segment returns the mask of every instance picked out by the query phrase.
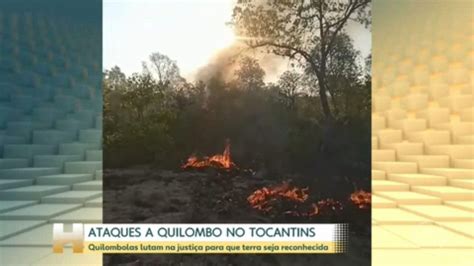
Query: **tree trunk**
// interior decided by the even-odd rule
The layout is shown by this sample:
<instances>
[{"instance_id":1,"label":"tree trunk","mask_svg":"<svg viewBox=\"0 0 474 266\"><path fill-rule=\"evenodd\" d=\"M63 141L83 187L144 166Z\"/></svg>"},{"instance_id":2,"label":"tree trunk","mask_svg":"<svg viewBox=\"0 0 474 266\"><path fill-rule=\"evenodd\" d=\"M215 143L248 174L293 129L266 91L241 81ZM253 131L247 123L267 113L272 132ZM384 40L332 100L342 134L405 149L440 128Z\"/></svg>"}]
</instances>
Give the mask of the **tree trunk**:
<instances>
[{"instance_id":1,"label":"tree trunk","mask_svg":"<svg viewBox=\"0 0 474 266\"><path fill-rule=\"evenodd\" d=\"M331 119L332 117L331 111L329 105L327 95L327 85L325 79L325 69L321 68L322 69L318 69L317 65L309 59L307 59L318 80L319 88L319 93L322 109L324 114L326 118ZM324 63L326 62L321 62Z\"/></svg>"},{"instance_id":2,"label":"tree trunk","mask_svg":"<svg viewBox=\"0 0 474 266\"><path fill-rule=\"evenodd\" d=\"M319 94L323 112L326 118L330 119L332 116L330 108L328 101L327 93L328 89L327 90L326 76L325 71L326 73L325 66L325 59L322 59L319 74L317 75L319 86Z\"/></svg>"},{"instance_id":3,"label":"tree trunk","mask_svg":"<svg viewBox=\"0 0 474 266\"><path fill-rule=\"evenodd\" d=\"M319 94L323 112L326 117L327 118L331 118L332 116L330 108L328 103L326 85L324 82L319 81Z\"/></svg>"}]
</instances>

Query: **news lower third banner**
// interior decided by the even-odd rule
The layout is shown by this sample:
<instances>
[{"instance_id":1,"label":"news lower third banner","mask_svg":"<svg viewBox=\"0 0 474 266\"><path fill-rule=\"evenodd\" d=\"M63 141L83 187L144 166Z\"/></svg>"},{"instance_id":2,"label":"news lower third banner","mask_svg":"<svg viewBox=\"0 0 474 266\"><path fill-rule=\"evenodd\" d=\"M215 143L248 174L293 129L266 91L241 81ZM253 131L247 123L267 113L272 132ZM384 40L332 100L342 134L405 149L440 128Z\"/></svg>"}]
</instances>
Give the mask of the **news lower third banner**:
<instances>
[{"instance_id":1,"label":"news lower third banner","mask_svg":"<svg viewBox=\"0 0 474 266\"><path fill-rule=\"evenodd\" d=\"M53 251L57 253L63 253L63 247L72 246L73 253L168 253L183 254L206 253L212 254L221 253L231 254L236 253L284 253L288 254L295 253L345 253L347 245L349 232L347 224L73 224L72 231L64 231L64 224L53 224Z\"/></svg>"}]
</instances>

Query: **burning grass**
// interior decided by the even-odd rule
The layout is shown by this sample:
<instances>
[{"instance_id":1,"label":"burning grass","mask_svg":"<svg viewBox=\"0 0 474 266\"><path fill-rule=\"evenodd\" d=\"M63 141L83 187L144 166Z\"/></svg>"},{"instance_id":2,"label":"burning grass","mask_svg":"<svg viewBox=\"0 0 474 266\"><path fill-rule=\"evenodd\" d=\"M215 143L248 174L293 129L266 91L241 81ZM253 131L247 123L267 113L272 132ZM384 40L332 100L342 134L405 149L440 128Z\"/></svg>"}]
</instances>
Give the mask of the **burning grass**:
<instances>
[{"instance_id":1,"label":"burning grass","mask_svg":"<svg viewBox=\"0 0 474 266\"><path fill-rule=\"evenodd\" d=\"M291 186L286 180L282 184L271 187L263 187L254 191L254 192L246 198L251 207L265 214L281 214L299 217L311 217L323 214L331 214L343 211L347 207L343 203L337 200L330 198L319 200L316 202L308 203L309 193L309 188L299 188L295 186ZM349 202L356 206L359 209L365 209L370 208L371 200L371 194L362 190L358 190L350 195Z\"/></svg>"},{"instance_id":2,"label":"burning grass","mask_svg":"<svg viewBox=\"0 0 474 266\"><path fill-rule=\"evenodd\" d=\"M283 182L282 184L271 188L264 187L253 192L247 199L247 200L252 207L256 209L265 212L270 212L273 208L272 204L276 201L280 199L296 203L302 203L306 201L308 197L308 188L301 189L296 187L291 187L288 182Z\"/></svg>"},{"instance_id":3,"label":"burning grass","mask_svg":"<svg viewBox=\"0 0 474 266\"><path fill-rule=\"evenodd\" d=\"M367 209L371 207L371 194L370 192L366 192L363 190L357 190L350 195L350 201L360 209Z\"/></svg>"},{"instance_id":4,"label":"burning grass","mask_svg":"<svg viewBox=\"0 0 474 266\"><path fill-rule=\"evenodd\" d=\"M341 212L349 206L354 206L358 209L369 209L371 204L371 193L361 190L357 190L349 195L347 202L344 200L340 201L332 198L321 199L314 201L308 200L310 196L308 187L301 188L293 185L286 181L270 187L266 186L256 190L247 197L248 204L253 208L264 214L277 215L287 215L295 217L312 217L322 215L328 215L337 214ZM202 169L211 168L228 171L235 169L239 169L231 158L230 143L227 139L223 153L214 155L210 157L199 158L194 155L190 156L185 164L180 167L183 169Z\"/></svg>"}]
</instances>

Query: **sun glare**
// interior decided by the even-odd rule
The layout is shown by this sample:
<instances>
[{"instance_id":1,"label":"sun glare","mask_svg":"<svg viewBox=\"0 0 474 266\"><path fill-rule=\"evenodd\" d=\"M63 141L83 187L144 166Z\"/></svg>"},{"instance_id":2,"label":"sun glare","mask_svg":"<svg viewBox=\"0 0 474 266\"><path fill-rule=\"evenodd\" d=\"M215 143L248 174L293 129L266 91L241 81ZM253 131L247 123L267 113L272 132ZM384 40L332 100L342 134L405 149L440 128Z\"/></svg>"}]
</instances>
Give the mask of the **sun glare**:
<instances>
[{"instance_id":1,"label":"sun glare","mask_svg":"<svg viewBox=\"0 0 474 266\"><path fill-rule=\"evenodd\" d=\"M118 5L115 0L104 0L104 53L104 65L106 69L118 64L126 74L141 71L142 66L141 62L147 59L151 53L159 52L168 56L177 62L183 76L189 78L201 67L206 65L210 59L222 50L232 45L236 40L233 29L226 24L231 18L234 0L205 1L201 0L186 1L152 0L148 1L122 0Z\"/></svg>"},{"instance_id":2,"label":"sun glare","mask_svg":"<svg viewBox=\"0 0 474 266\"><path fill-rule=\"evenodd\" d=\"M222 32L223 33L219 36L216 36L216 47L219 49L225 48L232 45L236 40L236 38L232 30L230 28L226 30Z\"/></svg>"},{"instance_id":3,"label":"sun glare","mask_svg":"<svg viewBox=\"0 0 474 266\"><path fill-rule=\"evenodd\" d=\"M193 45L196 50L194 51L204 53L207 58L202 63L204 64L214 55L223 49L231 46L236 40L235 36L232 29L226 26L224 27L216 27L203 32L202 33L199 39L194 41Z\"/></svg>"},{"instance_id":4,"label":"sun glare","mask_svg":"<svg viewBox=\"0 0 474 266\"><path fill-rule=\"evenodd\" d=\"M183 75L187 78L192 78L196 72L209 63L209 62L214 56L227 48L232 46L237 40L232 28L221 24L219 27L209 27L207 31L200 32L199 36L192 41L192 49L188 49L185 53L181 50L180 56L181 55L187 59L182 61L181 62L180 66L183 70Z\"/></svg>"}]
</instances>

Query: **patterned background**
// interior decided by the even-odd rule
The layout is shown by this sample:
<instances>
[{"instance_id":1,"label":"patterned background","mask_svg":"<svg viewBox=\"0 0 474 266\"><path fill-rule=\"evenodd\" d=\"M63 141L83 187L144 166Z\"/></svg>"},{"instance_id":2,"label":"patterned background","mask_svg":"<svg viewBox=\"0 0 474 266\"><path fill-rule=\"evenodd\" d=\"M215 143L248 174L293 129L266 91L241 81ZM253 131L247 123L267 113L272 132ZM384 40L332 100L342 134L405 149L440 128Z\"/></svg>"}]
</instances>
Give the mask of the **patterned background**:
<instances>
[{"instance_id":1,"label":"patterned background","mask_svg":"<svg viewBox=\"0 0 474 266\"><path fill-rule=\"evenodd\" d=\"M468 265L474 261L474 241L474 178L473 83L474 37L473 2L468 0L455 1L375 0L373 6L373 97L372 134L373 244L373 265Z\"/></svg>"},{"instance_id":2,"label":"patterned background","mask_svg":"<svg viewBox=\"0 0 474 266\"><path fill-rule=\"evenodd\" d=\"M64 255L52 254L52 222L102 222L102 150L101 146L102 134L102 91L100 86L102 66L102 23L101 1L92 0L72 1L1 0L0 5L0 265L101 265L101 256L75 256L71 254L71 247L67 248Z\"/></svg>"}]
</instances>

